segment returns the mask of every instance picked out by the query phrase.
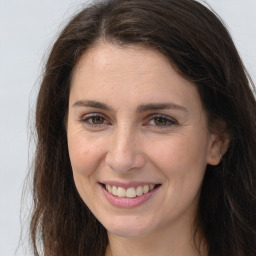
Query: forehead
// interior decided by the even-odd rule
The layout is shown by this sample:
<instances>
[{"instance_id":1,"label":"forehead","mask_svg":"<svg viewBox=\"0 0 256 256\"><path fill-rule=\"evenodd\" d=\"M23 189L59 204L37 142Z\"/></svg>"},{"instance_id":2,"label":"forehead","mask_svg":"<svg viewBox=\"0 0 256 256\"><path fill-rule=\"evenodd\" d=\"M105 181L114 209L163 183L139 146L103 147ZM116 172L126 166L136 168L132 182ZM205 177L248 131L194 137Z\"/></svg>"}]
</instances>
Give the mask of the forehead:
<instances>
[{"instance_id":1,"label":"forehead","mask_svg":"<svg viewBox=\"0 0 256 256\"><path fill-rule=\"evenodd\" d=\"M113 100L119 105L121 100L128 103L128 99L143 101L142 103L164 102L173 101L178 104L194 101L201 102L195 85L181 77L175 70L168 59L164 55L157 51L140 46L134 46L124 47L108 44L100 44L91 48L84 53L74 69L71 84L70 99L82 97L99 101L110 101L114 104Z\"/></svg>"},{"instance_id":2,"label":"forehead","mask_svg":"<svg viewBox=\"0 0 256 256\"><path fill-rule=\"evenodd\" d=\"M159 52L139 45L123 46L101 43L103 44L98 44L89 49L84 53L75 67L73 74L79 73L82 69L84 71L90 69L90 74L95 76L99 78L109 74L119 76L117 75L125 76L128 74L137 74L141 76L148 76L152 75L156 73L160 74L164 74L166 72L170 72L169 67L171 65L169 60L163 55Z\"/></svg>"}]
</instances>

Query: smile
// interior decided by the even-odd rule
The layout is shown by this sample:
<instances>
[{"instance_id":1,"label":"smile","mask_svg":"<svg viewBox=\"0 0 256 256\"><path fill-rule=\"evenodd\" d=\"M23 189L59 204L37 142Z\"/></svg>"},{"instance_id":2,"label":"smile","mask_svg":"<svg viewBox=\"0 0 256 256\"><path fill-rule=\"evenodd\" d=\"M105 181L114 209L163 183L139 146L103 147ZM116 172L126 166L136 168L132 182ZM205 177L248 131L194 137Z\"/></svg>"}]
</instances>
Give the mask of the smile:
<instances>
[{"instance_id":1,"label":"smile","mask_svg":"<svg viewBox=\"0 0 256 256\"><path fill-rule=\"evenodd\" d=\"M130 187L126 188L119 186L113 186L108 184L104 184L105 187L107 191L111 194L120 198L133 198L141 196L144 194L146 194L153 190L157 185L155 184L146 185L134 187Z\"/></svg>"},{"instance_id":2,"label":"smile","mask_svg":"<svg viewBox=\"0 0 256 256\"><path fill-rule=\"evenodd\" d=\"M153 195L157 193L157 192L161 186L161 184L157 184L147 183L148 184L136 183L124 184L116 182L105 182L103 183L99 183L100 186L105 197L110 204L116 207L121 208L131 208L140 206L147 202Z\"/></svg>"}]
</instances>

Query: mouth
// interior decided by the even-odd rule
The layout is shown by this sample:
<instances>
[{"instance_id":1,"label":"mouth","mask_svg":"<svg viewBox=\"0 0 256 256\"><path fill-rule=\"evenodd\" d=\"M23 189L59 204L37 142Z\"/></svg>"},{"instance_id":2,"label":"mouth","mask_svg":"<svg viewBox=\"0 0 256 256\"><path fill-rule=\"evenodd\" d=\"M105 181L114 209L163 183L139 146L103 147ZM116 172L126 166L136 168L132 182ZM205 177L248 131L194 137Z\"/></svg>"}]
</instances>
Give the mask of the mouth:
<instances>
[{"instance_id":1,"label":"mouth","mask_svg":"<svg viewBox=\"0 0 256 256\"><path fill-rule=\"evenodd\" d=\"M116 197L121 198L127 198L131 199L135 198L140 197L145 194L147 194L154 190L155 190L161 186L161 184L150 184L134 186L125 188L121 186L117 186L113 185L100 183L100 184L103 188L105 190L110 194Z\"/></svg>"}]
</instances>

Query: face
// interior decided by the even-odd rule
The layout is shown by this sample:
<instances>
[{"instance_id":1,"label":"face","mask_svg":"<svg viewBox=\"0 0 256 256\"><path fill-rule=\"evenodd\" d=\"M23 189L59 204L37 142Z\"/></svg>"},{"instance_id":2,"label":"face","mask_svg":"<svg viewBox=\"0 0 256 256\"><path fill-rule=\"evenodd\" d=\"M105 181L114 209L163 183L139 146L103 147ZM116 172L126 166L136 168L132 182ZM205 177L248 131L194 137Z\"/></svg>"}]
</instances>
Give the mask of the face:
<instances>
[{"instance_id":1,"label":"face","mask_svg":"<svg viewBox=\"0 0 256 256\"><path fill-rule=\"evenodd\" d=\"M194 219L196 213L200 189L207 164L218 164L219 160L220 149L216 135L210 133L207 127L206 114L202 106L198 92L195 85L185 80L177 74L167 59L158 52L140 47L123 47L107 44L101 44L92 48L85 53L75 67L71 84L67 125L68 146L75 184L82 199L96 217L105 227L112 234L128 237L138 237L176 228L181 229L188 228Z\"/></svg>"}]
</instances>

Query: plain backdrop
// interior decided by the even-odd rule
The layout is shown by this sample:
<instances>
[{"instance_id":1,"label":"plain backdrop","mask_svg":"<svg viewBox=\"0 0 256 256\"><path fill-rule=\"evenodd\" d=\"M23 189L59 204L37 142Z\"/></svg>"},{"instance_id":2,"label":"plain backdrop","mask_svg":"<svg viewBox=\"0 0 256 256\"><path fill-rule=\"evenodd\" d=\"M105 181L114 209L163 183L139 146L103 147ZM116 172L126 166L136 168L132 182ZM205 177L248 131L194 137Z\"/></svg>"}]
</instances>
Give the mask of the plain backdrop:
<instances>
[{"instance_id":1,"label":"plain backdrop","mask_svg":"<svg viewBox=\"0 0 256 256\"><path fill-rule=\"evenodd\" d=\"M0 126L0 256L20 255L25 256L32 255L26 249L26 239L20 245L17 251L22 225L23 235L25 239L28 225L25 217L30 208L29 185L28 183L26 197L21 202L23 184L31 163L33 149L32 128L34 123L33 116L36 96L38 89L41 73L46 56L58 32L66 23L71 15L85 5L87 1L69 0L0 0ZM226 24L235 42L245 64L255 81L256 73L256 0L209 0L207 1L222 18Z\"/></svg>"}]
</instances>

